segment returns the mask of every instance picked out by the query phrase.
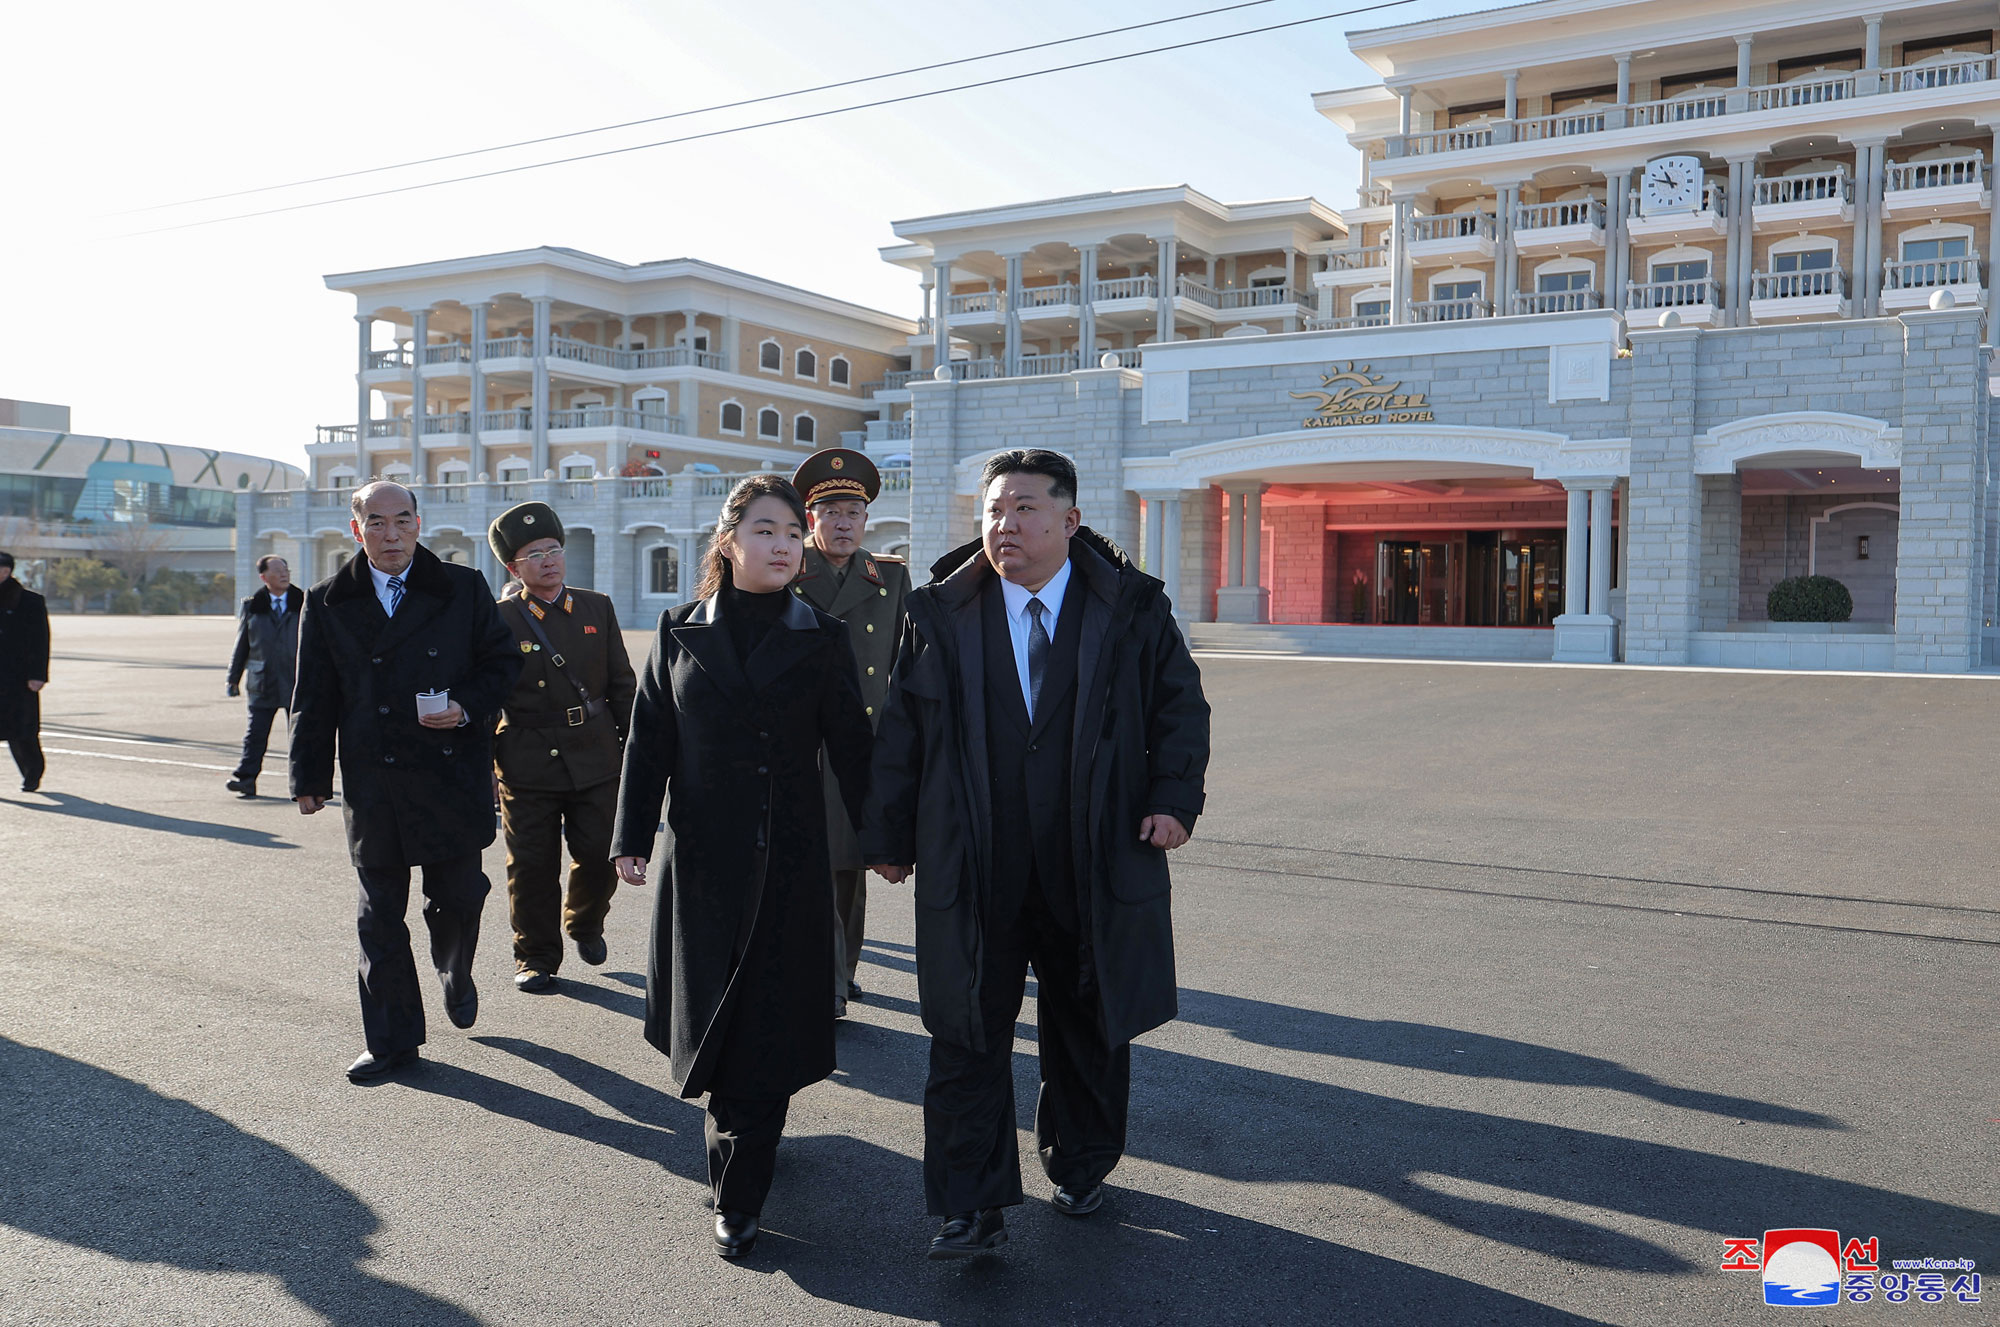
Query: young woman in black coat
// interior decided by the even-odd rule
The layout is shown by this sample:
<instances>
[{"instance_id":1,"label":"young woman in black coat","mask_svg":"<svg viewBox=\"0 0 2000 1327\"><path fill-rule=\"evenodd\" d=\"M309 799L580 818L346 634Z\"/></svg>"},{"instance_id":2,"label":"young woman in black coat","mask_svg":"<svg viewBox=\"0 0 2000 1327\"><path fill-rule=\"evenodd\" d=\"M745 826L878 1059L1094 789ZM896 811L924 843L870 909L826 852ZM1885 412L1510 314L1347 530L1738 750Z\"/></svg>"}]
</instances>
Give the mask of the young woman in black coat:
<instances>
[{"instance_id":1,"label":"young woman in black coat","mask_svg":"<svg viewBox=\"0 0 2000 1327\"><path fill-rule=\"evenodd\" d=\"M844 622L819 612L787 589L803 559L806 513L796 491L780 476L758 475L738 483L725 502L693 601L664 613L639 685L624 760L613 848L622 880L657 885L644 1035L666 1055L683 1098L708 1094L706 1134L718 1253L740 1257L754 1244L790 1097L834 1069L834 1019L826 993L833 979L833 903L819 758L824 746L856 821L865 796L871 735ZM660 852L654 850L663 798L667 806Z\"/></svg>"}]
</instances>

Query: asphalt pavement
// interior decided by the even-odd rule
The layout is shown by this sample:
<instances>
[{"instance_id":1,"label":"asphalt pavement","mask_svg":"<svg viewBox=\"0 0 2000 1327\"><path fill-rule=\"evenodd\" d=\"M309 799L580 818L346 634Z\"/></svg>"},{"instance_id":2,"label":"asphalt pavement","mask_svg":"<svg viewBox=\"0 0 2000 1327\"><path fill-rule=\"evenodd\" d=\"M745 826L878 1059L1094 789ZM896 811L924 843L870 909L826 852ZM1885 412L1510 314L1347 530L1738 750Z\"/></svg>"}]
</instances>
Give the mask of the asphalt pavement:
<instances>
[{"instance_id":1,"label":"asphalt pavement","mask_svg":"<svg viewBox=\"0 0 2000 1327\"><path fill-rule=\"evenodd\" d=\"M255 802L224 792L245 715L223 692L227 619L58 618L44 721L50 768L42 793L0 796L0 1324L1215 1323L1717 1323L1975 1320L1994 1305L1869 1304L1777 1314L1752 1271L1722 1271L1726 1240L1796 1226L1877 1238L1883 1258L1972 1258L1998 1271L2000 921L1990 790L2000 785L2000 680L1202 658L1217 736L1208 811L1174 864L1180 1018L1136 1045L1129 1148L1101 1212L1082 1222L1052 1212L1025 1132L1029 1202L1009 1212L1010 1245L965 1265L925 1262L919 1107L927 1045L916 1008L909 890L872 879L863 999L839 1031L839 1073L796 1098L758 1250L740 1266L712 1254L699 1103L681 1100L639 1029L650 895L627 888L613 904L606 967L567 962L554 995L513 991L500 845L476 971L484 1003L472 1031L450 1028L433 984L424 1065L398 1081L356 1088L341 1073L361 1046L354 985L353 881L337 815L301 818L285 796L281 732ZM1022 1125L1030 1123L1036 1077L1030 1000L1015 1062Z\"/></svg>"}]
</instances>

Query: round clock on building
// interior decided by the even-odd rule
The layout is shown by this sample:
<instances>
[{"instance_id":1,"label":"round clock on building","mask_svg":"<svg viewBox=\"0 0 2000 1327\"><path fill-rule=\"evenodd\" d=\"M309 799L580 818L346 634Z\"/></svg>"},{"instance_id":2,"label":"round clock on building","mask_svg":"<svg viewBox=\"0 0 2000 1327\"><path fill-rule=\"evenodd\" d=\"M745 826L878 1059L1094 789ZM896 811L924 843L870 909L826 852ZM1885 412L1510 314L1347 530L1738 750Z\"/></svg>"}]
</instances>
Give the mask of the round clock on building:
<instances>
[{"instance_id":1,"label":"round clock on building","mask_svg":"<svg viewBox=\"0 0 2000 1327\"><path fill-rule=\"evenodd\" d=\"M1704 182L1702 165L1699 158L1687 154L1657 158L1647 164L1642 174L1640 188L1640 206L1643 214L1694 211L1700 207Z\"/></svg>"}]
</instances>

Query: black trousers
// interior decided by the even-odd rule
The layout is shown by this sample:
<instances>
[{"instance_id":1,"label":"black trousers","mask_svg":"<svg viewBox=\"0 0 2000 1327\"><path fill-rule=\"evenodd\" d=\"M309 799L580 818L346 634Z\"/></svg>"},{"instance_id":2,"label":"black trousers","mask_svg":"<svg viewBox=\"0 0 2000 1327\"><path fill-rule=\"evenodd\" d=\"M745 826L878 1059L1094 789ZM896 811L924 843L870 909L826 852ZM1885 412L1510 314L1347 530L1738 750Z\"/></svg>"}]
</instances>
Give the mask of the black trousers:
<instances>
[{"instance_id":1,"label":"black trousers","mask_svg":"<svg viewBox=\"0 0 2000 1327\"><path fill-rule=\"evenodd\" d=\"M361 867L358 925L360 948L358 983L367 1050L381 1056L420 1045L426 1040L421 992L406 919L411 868ZM478 852L419 866L426 904L422 912L429 931L432 961L444 984L446 1003L454 1003L468 989L484 899L491 888Z\"/></svg>"},{"instance_id":2,"label":"black trousers","mask_svg":"<svg viewBox=\"0 0 2000 1327\"><path fill-rule=\"evenodd\" d=\"M1015 1023L1023 1001L1026 970L1031 962L1036 972L1041 1083L1033 1127L1044 1173L1055 1186L1086 1189L1103 1181L1121 1158L1125 1144L1130 1082L1130 1046L1107 1044L1095 999L1079 995L1078 936L1057 923L1032 876L1013 917L988 922L981 982L980 1011L987 1047L983 1053L933 1037L924 1101L926 1202L931 1215L946 1215L1022 1202L1012 1062Z\"/></svg>"},{"instance_id":3,"label":"black trousers","mask_svg":"<svg viewBox=\"0 0 2000 1327\"><path fill-rule=\"evenodd\" d=\"M29 691L18 700L12 728L0 734L8 743L12 757L21 775L24 787L38 786L46 771L46 762L39 739L40 708L39 693Z\"/></svg>"},{"instance_id":4,"label":"black trousers","mask_svg":"<svg viewBox=\"0 0 2000 1327\"><path fill-rule=\"evenodd\" d=\"M501 782L502 827L507 853L507 882L516 969L556 974L564 958L563 935L586 940L599 938L618 882L610 854L617 803L616 778L586 790L566 792L515 789ZM561 859L565 845L570 858L565 896Z\"/></svg>"},{"instance_id":5,"label":"black trousers","mask_svg":"<svg viewBox=\"0 0 2000 1327\"><path fill-rule=\"evenodd\" d=\"M711 1096L707 1103L704 1128L710 1181L717 1209L759 1215L772 1182L778 1148L788 1111L789 1097L766 1100Z\"/></svg>"},{"instance_id":6,"label":"black trousers","mask_svg":"<svg viewBox=\"0 0 2000 1327\"><path fill-rule=\"evenodd\" d=\"M260 773L276 715L282 707L250 706L248 725L239 762L234 773L234 779L255 781Z\"/></svg>"}]
</instances>

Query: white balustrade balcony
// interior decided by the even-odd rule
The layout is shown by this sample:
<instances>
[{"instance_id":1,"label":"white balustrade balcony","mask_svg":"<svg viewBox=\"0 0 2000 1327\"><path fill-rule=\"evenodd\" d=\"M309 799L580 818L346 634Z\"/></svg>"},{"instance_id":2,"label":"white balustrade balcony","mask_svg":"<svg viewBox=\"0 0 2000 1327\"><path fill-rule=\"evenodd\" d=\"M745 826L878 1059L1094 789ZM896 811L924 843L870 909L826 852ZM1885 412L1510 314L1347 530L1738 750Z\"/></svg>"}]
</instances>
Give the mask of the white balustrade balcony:
<instances>
[{"instance_id":1,"label":"white balustrade balcony","mask_svg":"<svg viewBox=\"0 0 2000 1327\"><path fill-rule=\"evenodd\" d=\"M1447 261L1494 257L1498 219L1491 213L1471 212L1412 218L1410 247L1413 259Z\"/></svg>"},{"instance_id":2,"label":"white balustrade balcony","mask_svg":"<svg viewBox=\"0 0 2000 1327\"><path fill-rule=\"evenodd\" d=\"M1512 297L1512 313L1519 315L1539 314L1603 308L1602 292L1592 289L1557 291L1517 292Z\"/></svg>"},{"instance_id":3,"label":"white balustrade balcony","mask_svg":"<svg viewBox=\"0 0 2000 1327\"><path fill-rule=\"evenodd\" d=\"M479 426L482 432L530 432L533 428L532 411L524 406L507 409L481 412Z\"/></svg>"},{"instance_id":4,"label":"white balustrade balcony","mask_svg":"<svg viewBox=\"0 0 2000 1327\"><path fill-rule=\"evenodd\" d=\"M342 446L351 447L356 443L357 426L353 424L342 424L338 425L321 425L316 427L315 446Z\"/></svg>"},{"instance_id":5,"label":"white balustrade balcony","mask_svg":"<svg viewBox=\"0 0 2000 1327\"><path fill-rule=\"evenodd\" d=\"M1329 249L1322 252L1324 267L1313 275L1313 284L1318 287L1335 287L1376 284L1385 280L1389 261L1389 245L1377 244L1350 249Z\"/></svg>"},{"instance_id":6,"label":"white balustrade balcony","mask_svg":"<svg viewBox=\"0 0 2000 1327\"><path fill-rule=\"evenodd\" d=\"M1514 237L1515 248L1524 255L1573 251L1578 248L1602 247L1604 243L1604 205L1593 198L1522 205L1516 211Z\"/></svg>"},{"instance_id":7,"label":"white balustrade balcony","mask_svg":"<svg viewBox=\"0 0 2000 1327\"><path fill-rule=\"evenodd\" d=\"M1513 140L1523 142L1535 142L1601 132L1607 127L1607 110L1600 107L1582 107L1556 113L1522 118L1514 122Z\"/></svg>"},{"instance_id":8,"label":"white balustrade balcony","mask_svg":"<svg viewBox=\"0 0 2000 1327\"><path fill-rule=\"evenodd\" d=\"M1798 78L1778 84L1748 88L1748 105L1751 110L1767 110L1816 105L1852 99L1857 93L1855 74L1842 72L1831 72Z\"/></svg>"},{"instance_id":9,"label":"white balustrade balcony","mask_svg":"<svg viewBox=\"0 0 2000 1327\"><path fill-rule=\"evenodd\" d=\"M1750 314L1754 321L1780 320L1809 317L1845 317L1848 311L1846 273L1840 269L1813 269L1787 272L1753 272L1751 280Z\"/></svg>"},{"instance_id":10,"label":"white balustrade balcony","mask_svg":"<svg viewBox=\"0 0 2000 1327\"><path fill-rule=\"evenodd\" d=\"M1981 256L1976 252L1964 257L1917 260L1888 260L1884 265L1884 282L1880 298L1885 313L1925 307L1937 290L1949 290L1961 306L1983 302Z\"/></svg>"},{"instance_id":11,"label":"white balustrade balcony","mask_svg":"<svg viewBox=\"0 0 2000 1327\"><path fill-rule=\"evenodd\" d=\"M1215 309L1218 304L1218 293L1206 284L1191 277L1180 276L1175 279L1174 293L1177 306L1190 305L1197 311L1203 312Z\"/></svg>"},{"instance_id":12,"label":"white balustrade balcony","mask_svg":"<svg viewBox=\"0 0 2000 1327\"><path fill-rule=\"evenodd\" d=\"M1253 316L1292 316L1301 307L1310 307L1314 302L1311 296L1287 284L1273 286L1256 286L1216 291L1218 312L1241 313Z\"/></svg>"},{"instance_id":13,"label":"white balustrade balcony","mask_svg":"<svg viewBox=\"0 0 2000 1327\"><path fill-rule=\"evenodd\" d=\"M1828 171L1755 179L1752 198L1754 222L1760 227L1785 228L1801 223L1852 221L1854 184L1845 168Z\"/></svg>"},{"instance_id":14,"label":"white balustrade balcony","mask_svg":"<svg viewBox=\"0 0 2000 1327\"><path fill-rule=\"evenodd\" d=\"M447 342L425 346L423 352L423 362L425 366L469 363L471 359L471 348L468 342Z\"/></svg>"},{"instance_id":15,"label":"white balustrade balcony","mask_svg":"<svg viewBox=\"0 0 2000 1327\"><path fill-rule=\"evenodd\" d=\"M1047 375L1068 373L1078 368L1078 353L1073 351L1022 356L1020 362L1020 374L1026 376Z\"/></svg>"},{"instance_id":16,"label":"white balustrade balcony","mask_svg":"<svg viewBox=\"0 0 2000 1327\"><path fill-rule=\"evenodd\" d=\"M1888 89L1899 92L1927 90L1942 87L1954 87L1989 81L1995 77L1995 56L1988 54L1947 53L1942 57L1937 57L1890 71Z\"/></svg>"},{"instance_id":17,"label":"white balustrade balcony","mask_svg":"<svg viewBox=\"0 0 2000 1327\"><path fill-rule=\"evenodd\" d=\"M997 323L1003 319L1004 294L996 290L988 290L946 295L945 300L946 321L949 326L974 325Z\"/></svg>"},{"instance_id":18,"label":"white balustrade balcony","mask_svg":"<svg viewBox=\"0 0 2000 1327\"><path fill-rule=\"evenodd\" d=\"M1626 108L1625 123L1637 127L1672 126L1730 114L1730 100L1727 90L1702 88L1662 99L1631 104Z\"/></svg>"},{"instance_id":19,"label":"white balustrade balcony","mask_svg":"<svg viewBox=\"0 0 2000 1327\"><path fill-rule=\"evenodd\" d=\"M1628 283L1625 306L1628 324L1635 327L1657 326L1660 313L1673 310L1683 324L1702 325L1715 323L1721 304L1720 284L1715 278L1692 280Z\"/></svg>"},{"instance_id":20,"label":"white balustrade balcony","mask_svg":"<svg viewBox=\"0 0 2000 1327\"><path fill-rule=\"evenodd\" d=\"M516 358L531 358L533 354L533 342L531 338L520 336L509 336L498 338L489 338L482 342L481 354L483 359Z\"/></svg>"},{"instance_id":21,"label":"white balustrade balcony","mask_svg":"<svg viewBox=\"0 0 2000 1327\"><path fill-rule=\"evenodd\" d=\"M1304 330L1313 331L1346 330L1358 328L1384 327L1391 324L1387 314L1375 315L1359 315L1328 318L1307 318Z\"/></svg>"},{"instance_id":22,"label":"white balustrade balcony","mask_svg":"<svg viewBox=\"0 0 2000 1327\"><path fill-rule=\"evenodd\" d=\"M411 353L408 347L399 346L392 349L369 351L366 360L368 370L405 370L411 367L412 361Z\"/></svg>"},{"instance_id":23,"label":"white balustrade balcony","mask_svg":"<svg viewBox=\"0 0 2000 1327\"><path fill-rule=\"evenodd\" d=\"M418 432L421 437L461 435L470 433L470 415L466 412L424 414L419 422Z\"/></svg>"},{"instance_id":24,"label":"white balustrade balcony","mask_svg":"<svg viewBox=\"0 0 2000 1327\"><path fill-rule=\"evenodd\" d=\"M602 346L568 337L555 336L550 339L550 357L580 364L609 369L623 367L619 362L621 352L609 346Z\"/></svg>"},{"instance_id":25,"label":"white balustrade balcony","mask_svg":"<svg viewBox=\"0 0 2000 1327\"><path fill-rule=\"evenodd\" d=\"M1728 211L1727 187L1720 183L1709 181L1704 184L1700 200L1694 209L1642 212L1642 199L1636 188L1631 194L1632 205L1626 221L1627 231L1635 241L1678 241L1725 234Z\"/></svg>"},{"instance_id":26,"label":"white balustrade balcony","mask_svg":"<svg viewBox=\"0 0 2000 1327\"><path fill-rule=\"evenodd\" d=\"M1094 303L1135 300L1156 300L1158 295L1158 286L1153 275L1102 280L1093 283L1090 297Z\"/></svg>"},{"instance_id":27,"label":"white balustrade balcony","mask_svg":"<svg viewBox=\"0 0 2000 1327\"><path fill-rule=\"evenodd\" d=\"M880 471L881 479L880 493L897 493L906 494L911 491L911 468L907 465L883 466Z\"/></svg>"},{"instance_id":28,"label":"white balustrade balcony","mask_svg":"<svg viewBox=\"0 0 2000 1327\"><path fill-rule=\"evenodd\" d=\"M1945 215L1987 211L1991 205L1990 178L1984 157L1976 153L1956 157L1889 164L1887 169L1883 202L1884 217Z\"/></svg>"},{"instance_id":29,"label":"white balustrade balcony","mask_svg":"<svg viewBox=\"0 0 2000 1327\"><path fill-rule=\"evenodd\" d=\"M700 350L684 346L672 346L619 352L619 367L630 369L649 369L679 367L693 367L720 370L725 367L721 353Z\"/></svg>"},{"instance_id":30,"label":"white balustrade balcony","mask_svg":"<svg viewBox=\"0 0 2000 1327\"><path fill-rule=\"evenodd\" d=\"M1075 282L1063 282L1048 286L1023 287L1016 293L1014 302L1019 315L1025 320L1044 318L1074 319L1080 306L1080 289Z\"/></svg>"},{"instance_id":31,"label":"white balustrade balcony","mask_svg":"<svg viewBox=\"0 0 2000 1327\"><path fill-rule=\"evenodd\" d=\"M1434 323L1492 317L1492 303L1484 298L1416 301L1410 305L1414 321L1418 323Z\"/></svg>"},{"instance_id":32,"label":"white balustrade balcony","mask_svg":"<svg viewBox=\"0 0 2000 1327\"><path fill-rule=\"evenodd\" d=\"M623 428L658 433L685 433L685 423L680 417L645 410L604 406L587 406L551 411L549 417L550 430Z\"/></svg>"},{"instance_id":33,"label":"white balustrade balcony","mask_svg":"<svg viewBox=\"0 0 2000 1327\"><path fill-rule=\"evenodd\" d=\"M408 419L373 419L369 421L367 435L370 440L389 439L407 439L410 435Z\"/></svg>"}]
</instances>

